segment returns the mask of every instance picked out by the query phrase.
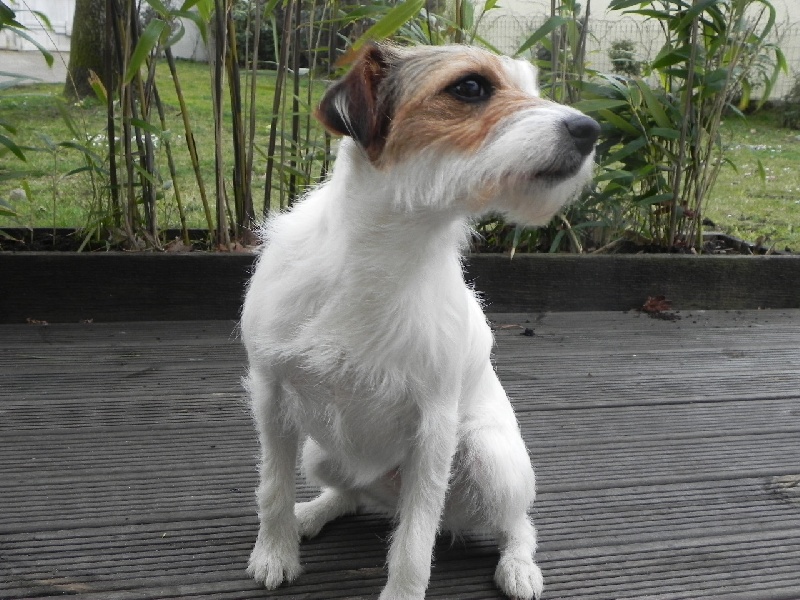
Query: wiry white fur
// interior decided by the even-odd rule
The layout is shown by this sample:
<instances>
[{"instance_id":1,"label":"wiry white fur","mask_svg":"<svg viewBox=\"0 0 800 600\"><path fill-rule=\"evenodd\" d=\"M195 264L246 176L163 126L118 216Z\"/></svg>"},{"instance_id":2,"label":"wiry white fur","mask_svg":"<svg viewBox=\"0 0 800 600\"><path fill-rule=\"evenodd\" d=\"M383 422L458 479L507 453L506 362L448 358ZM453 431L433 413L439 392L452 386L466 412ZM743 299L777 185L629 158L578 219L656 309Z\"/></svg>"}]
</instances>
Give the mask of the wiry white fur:
<instances>
[{"instance_id":1,"label":"wiry white fur","mask_svg":"<svg viewBox=\"0 0 800 600\"><path fill-rule=\"evenodd\" d=\"M535 497L535 477L510 404L490 362L492 336L478 301L462 277L461 256L469 237L468 217L489 207L540 221L553 214L586 179L589 165L559 184L529 180L537 161L547 161L562 108L512 115L473 156L421 150L416 158L378 170L351 139L343 139L332 177L289 211L266 225L266 244L248 290L240 325L251 368L247 382L262 449L258 498L260 527L247 571L270 589L299 575L299 536L315 536L326 522L365 504L385 510L398 519L388 556L389 576L381 600L423 599L429 578L432 548L440 525L449 530L482 529L496 533L502 554L494 578L508 596L524 599L539 598L544 583L533 558L537 535L526 512ZM303 440L303 467L307 477L324 488L318 499L294 505L294 468L299 446ZM521 68L514 66L521 85L536 84ZM488 186L495 190L489 199L473 197Z\"/></svg>"}]
</instances>

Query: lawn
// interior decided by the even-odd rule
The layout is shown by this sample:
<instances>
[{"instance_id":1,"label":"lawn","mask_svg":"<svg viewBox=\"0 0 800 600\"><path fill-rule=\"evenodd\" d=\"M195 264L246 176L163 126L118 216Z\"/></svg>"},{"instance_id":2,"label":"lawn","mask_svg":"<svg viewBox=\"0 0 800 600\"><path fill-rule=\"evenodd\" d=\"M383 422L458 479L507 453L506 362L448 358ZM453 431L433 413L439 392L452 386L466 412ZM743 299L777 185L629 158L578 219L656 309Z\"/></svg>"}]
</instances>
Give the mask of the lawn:
<instances>
[{"instance_id":1,"label":"lawn","mask_svg":"<svg viewBox=\"0 0 800 600\"><path fill-rule=\"evenodd\" d=\"M0 158L0 198L11 204L19 216L14 218L0 216L0 226L49 227L78 227L86 225L95 201L94 184L100 189L109 182L100 177L93 182L87 171L70 174L85 165L83 152L58 144L75 141L104 157L107 151L105 107L94 99L66 106L61 97L62 85L39 84L0 90L0 114L3 120L16 126L15 142L25 147L26 162L21 162L9 153ZM167 127L162 139L156 141L160 191L158 203L158 222L162 228L179 227L180 223L172 189L178 185L184 203L189 227L204 228L206 223L199 190L185 141L183 122L175 89L166 64L160 62L157 73L157 84L165 108ZM207 64L178 61L179 78L196 142L203 181L208 194L213 194L215 166L214 145L214 123L211 100L211 75ZM258 117L254 166L253 193L256 210L263 210L265 161L274 91L275 75L273 71L261 71L258 75L256 102ZM163 140L168 138L173 149L177 174L176 181L171 182ZM61 114L59 104L64 105L81 135L75 139ZM27 177L2 178L3 167L13 171L28 170ZM321 143L322 128L313 123L311 139ZM226 106L223 125L230 140L230 109ZM226 171L230 173L233 150L228 146ZM314 91L314 104L324 88L320 83ZM288 139L291 115L283 126ZM23 188L23 180L29 185L30 199ZM308 103L301 100L301 113L305 111ZM275 176L275 185L281 185L281 176ZM308 89L304 86L300 95L305 98ZM159 123L154 111L153 123Z\"/></svg>"},{"instance_id":2,"label":"lawn","mask_svg":"<svg viewBox=\"0 0 800 600\"><path fill-rule=\"evenodd\" d=\"M0 226L59 227L86 226L96 195L92 188L103 190L103 178L92 180L86 172L69 173L84 166L82 153L58 143L74 140L58 108L62 85L36 85L0 90L0 117L18 127L16 142L36 150L26 150L27 164L6 153L0 160L0 197L12 205L20 216L13 218L0 216ZM723 132L726 155L736 167L725 166L706 206L706 216L714 222L716 229L750 241L759 241L780 250L787 248L800 252L800 132L779 128L775 113L763 112L750 116L746 122L732 116L726 121ZM175 183L170 180L162 144L158 152L161 192L157 217L162 228L177 227L179 223L172 190L178 186L183 196L189 227L205 227L205 220L197 185L183 138L183 126L174 89L166 65L160 64L158 74L159 89L166 107L168 136L174 148L178 174ZM197 143L203 177L208 191L214 188L213 119L211 110L210 75L208 65L179 61L179 73ZM255 153L254 199L258 211L263 206L264 166L274 82L273 73L261 72L257 89L258 123L257 146L263 154ZM83 136L78 142L100 154L105 152L105 110L96 101L87 101L66 108ZM31 170L26 178L31 199L24 191L21 177L3 178L3 171ZM759 160L767 177L761 178ZM322 135L316 127L311 138ZM322 91L314 89L314 99ZM232 160L232 152L228 152L227 160ZM226 114L226 128L231 120Z\"/></svg>"}]
</instances>

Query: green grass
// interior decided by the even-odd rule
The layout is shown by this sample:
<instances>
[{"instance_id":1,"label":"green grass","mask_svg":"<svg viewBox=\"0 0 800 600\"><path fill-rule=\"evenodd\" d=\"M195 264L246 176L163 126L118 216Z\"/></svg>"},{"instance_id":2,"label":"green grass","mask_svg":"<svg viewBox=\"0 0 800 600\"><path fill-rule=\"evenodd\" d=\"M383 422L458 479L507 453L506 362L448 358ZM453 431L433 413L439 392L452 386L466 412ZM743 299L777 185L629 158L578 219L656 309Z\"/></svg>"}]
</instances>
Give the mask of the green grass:
<instances>
[{"instance_id":1,"label":"green grass","mask_svg":"<svg viewBox=\"0 0 800 600\"><path fill-rule=\"evenodd\" d=\"M766 247L774 244L779 251L788 248L800 253L800 132L779 127L775 112L764 111L750 116L746 121L732 117L724 123L724 140L726 155L737 168L724 167L706 205L705 214L717 225L717 229L750 241L761 240ZM761 174L759 160L764 170Z\"/></svg>"},{"instance_id":2,"label":"green grass","mask_svg":"<svg viewBox=\"0 0 800 600\"><path fill-rule=\"evenodd\" d=\"M779 128L775 114L763 112L749 117L746 122L731 116L723 126L726 155L737 168L723 167L718 182L706 202L705 215L716 224L716 229L750 241L760 240L781 250L788 248L800 250L800 132ZM93 202L92 182L86 173L66 174L84 165L81 153L66 147L47 152L45 138L57 143L74 139L57 109L62 85L37 85L0 90L0 117L19 128L14 138L21 145L40 148L26 151L27 165L8 153L0 157L0 171L28 169L33 172L26 177L32 196L30 201L21 193L22 179L0 180L0 198L10 202L19 214L19 218L0 217L0 226L61 227L85 227ZM213 127L210 72L206 64L178 62L179 73L198 147L204 181L213 206L214 172ZM159 89L166 108L169 132L178 168L177 184L182 194L190 227L205 227L205 220L197 187L183 138L183 127L174 88L166 64L161 63L158 72ZM96 141L93 150L104 154L105 109L96 102L88 101L67 107L82 133L81 143L94 137ZM266 150L274 81L273 73L263 72L259 74L257 145ZM162 228L177 227L179 222L172 191L168 183L158 204L158 221ZM254 199L257 210L262 207L265 159L257 153L254 168ZM163 148L157 153L162 180L170 179ZM230 149L225 153L229 171L233 156ZM759 160L766 174L765 181L760 177ZM230 115L228 111L225 123L229 133ZM315 102L321 92L322 86L315 90ZM101 180L96 182L100 190L106 182Z\"/></svg>"},{"instance_id":3,"label":"green grass","mask_svg":"<svg viewBox=\"0 0 800 600\"><path fill-rule=\"evenodd\" d=\"M106 153L106 109L93 99L66 107L80 132L80 138L76 141L58 110L63 85L32 85L0 90L0 114L3 120L18 128L13 140L25 148L26 162L20 161L9 152L0 157L0 198L11 204L18 214L18 218L0 217L0 227L85 227L95 201L92 181L86 172L68 175L85 164L82 152L56 145L62 142L77 141L104 157ZM208 65L181 61L178 65L179 78L198 149L201 173L213 212L215 186L214 127L211 97L211 77ZM174 153L177 175L174 185L178 187L184 203L189 227L205 228L206 224L199 191L185 141L183 124L176 93L166 63L159 63L156 81L165 107L168 137ZM263 71L258 74L256 147L266 154L274 90L274 72ZM179 219L163 143L159 143L157 158L162 190L158 203L158 221L161 228L179 227ZM254 161L253 194L256 211L263 207L265 158L257 152ZM226 92L224 127L229 141L231 116ZM225 152L226 170L229 176L233 158L230 143ZM28 171L25 177L2 178L3 171ZM101 177L95 183L101 192L106 193L108 181ZM314 124L312 140L321 140L321 128ZM30 201L23 192L23 180L30 187ZM323 88L321 84L314 91L315 103ZM158 124L157 114L153 108L153 123ZM279 186L281 178L277 175L273 182ZM301 89L301 96L305 99L306 89ZM289 122L284 127L288 138Z\"/></svg>"}]
</instances>

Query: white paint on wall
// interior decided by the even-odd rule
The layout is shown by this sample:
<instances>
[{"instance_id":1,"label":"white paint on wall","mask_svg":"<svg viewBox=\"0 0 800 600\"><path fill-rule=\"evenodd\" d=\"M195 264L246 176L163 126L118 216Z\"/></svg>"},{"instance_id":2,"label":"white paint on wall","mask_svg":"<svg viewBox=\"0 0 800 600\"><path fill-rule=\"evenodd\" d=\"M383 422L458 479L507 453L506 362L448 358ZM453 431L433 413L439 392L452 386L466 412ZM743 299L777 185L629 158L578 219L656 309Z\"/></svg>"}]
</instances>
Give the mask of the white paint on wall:
<instances>
[{"instance_id":1,"label":"white paint on wall","mask_svg":"<svg viewBox=\"0 0 800 600\"><path fill-rule=\"evenodd\" d=\"M75 6L76 0L25 0L24 5L21 0L4 0L15 12L18 21L28 29L27 33L49 51L69 52ZM196 24L191 19L181 19L185 28L185 35L173 48L173 54L179 58L201 61L207 60L206 48ZM0 32L0 50L36 51L35 45L10 31L4 30ZM52 31L47 30L34 11L46 14L52 27Z\"/></svg>"}]
</instances>

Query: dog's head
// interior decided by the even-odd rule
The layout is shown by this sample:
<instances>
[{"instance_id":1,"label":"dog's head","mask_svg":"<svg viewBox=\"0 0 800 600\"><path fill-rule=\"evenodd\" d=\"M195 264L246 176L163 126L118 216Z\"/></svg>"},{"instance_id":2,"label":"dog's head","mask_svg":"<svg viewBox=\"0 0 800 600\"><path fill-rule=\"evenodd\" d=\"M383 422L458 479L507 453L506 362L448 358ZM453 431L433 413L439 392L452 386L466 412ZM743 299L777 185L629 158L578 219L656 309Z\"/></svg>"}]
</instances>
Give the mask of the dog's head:
<instances>
[{"instance_id":1,"label":"dog's head","mask_svg":"<svg viewBox=\"0 0 800 600\"><path fill-rule=\"evenodd\" d=\"M331 133L352 137L372 165L393 179L399 201L411 209L424 205L459 209L475 214L497 209L529 224L544 224L585 185L591 175L594 147L600 129L595 121L576 110L539 98L535 69L529 62L497 56L476 48L461 46L403 48L389 45L368 44L360 53L348 74L329 88L322 100L316 115Z\"/></svg>"}]
</instances>

